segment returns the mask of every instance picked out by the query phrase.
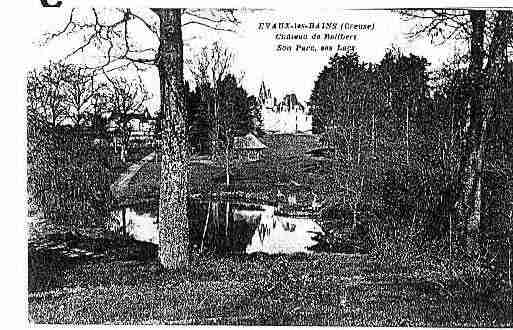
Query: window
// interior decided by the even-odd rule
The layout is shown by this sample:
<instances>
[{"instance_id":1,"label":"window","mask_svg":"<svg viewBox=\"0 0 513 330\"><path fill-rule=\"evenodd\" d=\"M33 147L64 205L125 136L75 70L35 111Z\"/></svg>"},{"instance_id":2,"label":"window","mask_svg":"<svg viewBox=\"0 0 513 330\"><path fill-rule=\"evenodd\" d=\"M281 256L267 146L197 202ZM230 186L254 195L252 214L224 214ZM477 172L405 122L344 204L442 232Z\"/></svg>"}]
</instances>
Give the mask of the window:
<instances>
[{"instance_id":1,"label":"window","mask_svg":"<svg viewBox=\"0 0 513 330\"><path fill-rule=\"evenodd\" d=\"M255 161L259 159L258 151L256 150L248 150L248 160L253 161Z\"/></svg>"}]
</instances>

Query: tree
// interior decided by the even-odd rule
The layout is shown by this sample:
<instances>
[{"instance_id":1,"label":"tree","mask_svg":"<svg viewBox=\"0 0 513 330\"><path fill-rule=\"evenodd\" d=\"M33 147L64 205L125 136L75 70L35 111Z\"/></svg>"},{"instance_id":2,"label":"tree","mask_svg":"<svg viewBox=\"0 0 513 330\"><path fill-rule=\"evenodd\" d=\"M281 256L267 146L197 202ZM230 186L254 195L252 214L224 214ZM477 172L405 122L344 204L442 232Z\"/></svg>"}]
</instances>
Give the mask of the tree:
<instances>
[{"instance_id":1,"label":"tree","mask_svg":"<svg viewBox=\"0 0 513 330\"><path fill-rule=\"evenodd\" d=\"M29 114L27 120L27 188L30 205L43 214L45 218L55 225L72 233L76 233L80 230L94 228L105 228L105 223L109 220L112 207L112 197L110 193L110 185L113 179L113 174L108 167L109 150L100 147L93 142L93 136L84 133L81 128L67 125L60 125L55 121L46 121L31 113L29 104Z\"/></svg>"},{"instance_id":2,"label":"tree","mask_svg":"<svg viewBox=\"0 0 513 330\"><path fill-rule=\"evenodd\" d=\"M136 81L130 81L124 78L115 78L110 80L112 86L109 89L106 96L107 100L107 105L111 113L110 120L115 123L116 131L120 138L121 142L120 156L122 161L126 163L126 155L132 133L134 128L133 123L134 119L144 120L148 112L145 106L145 102L149 100L149 95L144 86Z\"/></svg>"},{"instance_id":3,"label":"tree","mask_svg":"<svg viewBox=\"0 0 513 330\"><path fill-rule=\"evenodd\" d=\"M159 72L161 95L161 111L164 119L162 125L162 148L161 179L159 213L159 259L164 267L175 268L187 264L188 254L188 245L187 198L188 152L186 135L183 76L183 46L181 24L181 9L153 9L160 21L160 33L159 56L156 64Z\"/></svg>"},{"instance_id":4,"label":"tree","mask_svg":"<svg viewBox=\"0 0 513 330\"><path fill-rule=\"evenodd\" d=\"M68 74L65 81L65 104L68 110L67 112L67 116L72 122L74 126L79 127L85 123L94 112L93 106L93 102L103 85L102 83L95 83L95 78L92 72L83 66L69 65Z\"/></svg>"},{"instance_id":5,"label":"tree","mask_svg":"<svg viewBox=\"0 0 513 330\"><path fill-rule=\"evenodd\" d=\"M67 114L66 99L66 95L64 85L68 77L70 65L52 62L44 66L39 70L33 70L28 74L27 81L27 95L28 115L48 123L53 127L57 126L65 119Z\"/></svg>"},{"instance_id":6,"label":"tree","mask_svg":"<svg viewBox=\"0 0 513 330\"><path fill-rule=\"evenodd\" d=\"M323 69L315 83L309 102L310 110L313 115L317 132L323 132L323 141L335 150L332 164L333 185L329 188L345 192L339 196L335 196L336 200L332 201L333 206L340 204L344 207L351 210L353 215L353 228L357 223L357 216L362 201L366 172L363 158L368 128L365 124L370 122L366 118L378 103L368 95L373 95L371 83L376 78L370 66L360 62L357 53L348 53L342 55L336 54L331 58L327 66Z\"/></svg>"},{"instance_id":7,"label":"tree","mask_svg":"<svg viewBox=\"0 0 513 330\"><path fill-rule=\"evenodd\" d=\"M187 264L188 240L188 226L186 213L187 197L187 179L188 151L186 133L186 116L184 104L183 71L183 48L182 27L194 24L221 31L233 31L233 26L238 23L233 10L229 9L218 10L206 9L153 9L149 12L126 9L116 9L103 17L94 7L84 17L77 17L75 9L71 11L69 19L64 28L54 33L47 34L46 41L78 33L85 41L66 57L72 56L86 49L95 48L103 54L102 61L94 65L94 69L105 72L123 67L133 67L140 70L142 65L156 65L159 74L161 103L160 110L163 116L162 125L162 149L159 230L159 258L162 265L167 268L176 268ZM133 32L137 30L136 25L143 28L153 42L144 46L142 40L134 38Z\"/></svg>"},{"instance_id":8,"label":"tree","mask_svg":"<svg viewBox=\"0 0 513 330\"><path fill-rule=\"evenodd\" d=\"M484 164L486 160L485 150L487 137L490 131L489 124L497 109L495 102L497 93L497 87L506 63L508 47L512 46L513 38L513 13L509 11L489 11L479 10L457 11L434 10L422 12L403 12L404 17L425 23L412 32L412 37L427 35L431 37L433 41L440 40L444 42L450 39L464 39L469 41L469 60L467 72L469 79L469 95L467 101L467 112L465 116L466 123L460 144L460 157L456 174L448 189L454 191L453 204L459 215L466 223L466 229L468 233L468 248L470 253L477 253L478 246L477 241L482 212L482 179Z\"/></svg>"},{"instance_id":9,"label":"tree","mask_svg":"<svg viewBox=\"0 0 513 330\"><path fill-rule=\"evenodd\" d=\"M109 121L107 117L109 110L109 93L108 88L106 84L101 84L91 101L92 105L92 110L89 116L88 121L92 132L96 137L101 138L107 139L109 136L108 128L109 124Z\"/></svg>"},{"instance_id":10,"label":"tree","mask_svg":"<svg viewBox=\"0 0 513 330\"><path fill-rule=\"evenodd\" d=\"M42 119L47 121L54 127L63 123L69 124L78 127L88 124L87 122L93 114L94 110L93 100L95 100L103 87L103 83L99 82L95 82L93 74L86 67L69 63L59 62L51 62L38 71L34 70L29 73L27 90L28 94L29 113L40 115Z\"/></svg>"},{"instance_id":11,"label":"tree","mask_svg":"<svg viewBox=\"0 0 513 330\"><path fill-rule=\"evenodd\" d=\"M224 144L225 154L225 165L226 185L229 186L230 182L229 168L231 159L231 154L233 147L234 137L248 132L252 121L247 93L242 87L238 86L237 80L233 74L228 74L219 84L218 89L219 101L219 109L218 118L220 132L220 136Z\"/></svg>"},{"instance_id":12,"label":"tree","mask_svg":"<svg viewBox=\"0 0 513 330\"><path fill-rule=\"evenodd\" d=\"M186 97L187 121L189 142L193 153L198 153L203 154L208 152L209 146L210 126L209 115L202 102L201 89L197 86L191 91L187 82L186 84Z\"/></svg>"},{"instance_id":13,"label":"tree","mask_svg":"<svg viewBox=\"0 0 513 330\"><path fill-rule=\"evenodd\" d=\"M263 123L262 118L261 107L257 99L254 95L250 95L248 98L248 104L252 118L248 128L252 131L256 131L260 133L261 129L262 131Z\"/></svg>"},{"instance_id":14,"label":"tree","mask_svg":"<svg viewBox=\"0 0 513 330\"><path fill-rule=\"evenodd\" d=\"M427 59L410 54L406 56L397 50L389 50L378 64L361 62L357 53L335 54L323 69L315 82L309 103L316 131L322 133L322 139L326 146L334 150L330 158L332 178L330 188L341 193L334 195L331 205L351 211L353 226L357 225L358 219L365 208L374 209L380 205L385 205L385 199L390 198L392 192L398 196L395 200L390 200L390 208L380 213L396 222L412 219L415 211L411 204L413 194L403 193L414 185L407 175L419 168L420 158L428 152L419 152L422 145L419 141L421 116L426 116L429 93L427 69ZM390 179L391 185L382 184Z\"/></svg>"},{"instance_id":15,"label":"tree","mask_svg":"<svg viewBox=\"0 0 513 330\"><path fill-rule=\"evenodd\" d=\"M384 89L386 97L386 105L390 115L394 116L403 132L405 148L404 158L407 165L410 165L410 144L412 119L416 118L421 114L428 97L429 90L427 68L428 64L427 59L410 54L409 56L403 55L399 49L391 49L386 52L378 67L381 85Z\"/></svg>"},{"instance_id":16,"label":"tree","mask_svg":"<svg viewBox=\"0 0 513 330\"><path fill-rule=\"evenodd\" d=\"M211 47L204 46L195 57L196 61L188 61L189 67L200 90L202 100L208 114L209 120L212 123L210 133L211 153L215 156L218 151L218 142L220 138L219 107L221 101L220 96L219 86L224 78L229 74L232 64L233 58L233 54L218 41L215 41Z\"/></svg>"}]
</instances>

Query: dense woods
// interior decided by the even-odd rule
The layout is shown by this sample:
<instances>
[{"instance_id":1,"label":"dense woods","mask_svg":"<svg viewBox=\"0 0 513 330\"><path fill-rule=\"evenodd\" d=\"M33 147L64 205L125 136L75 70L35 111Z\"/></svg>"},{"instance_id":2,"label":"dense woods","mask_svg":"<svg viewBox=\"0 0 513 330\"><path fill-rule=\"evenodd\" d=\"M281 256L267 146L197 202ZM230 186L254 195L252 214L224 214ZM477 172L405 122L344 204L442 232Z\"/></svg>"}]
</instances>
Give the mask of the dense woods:
<instances>
[{"instance_id":1,"label":"dense woods","mask_svg":"<svg viewBox=\"0 0 513 330\"><path fill-rule=\"evenodd\" d=\"M473 29L469 37L470 53L453 59L435 70L430 69L427 59L411 54L407 55L396 49L390 49L379 63L365 63L354 53L333 55L318 76L309 101L314 131L322 135L325 145L334 149L335 182L342 194L337 202L340 208L352 210L354 217L354 226L360 223L381 236L391 235L385 243L393 242L396 260L401 248L411 256L429 251L433 244L441 245L449 258L478 261L482 273L492 269L503 269L493 273L510 282L511 245L512 177L511 131L504 128L513 126L512 77L511 55L507 54L507 44L511 45L511 12L486 13L469 11L469 23ZM417 253L410 250L415 246L419 247ZM488 29L484 30L485 19Z\"/></svg>"}]
</instances>

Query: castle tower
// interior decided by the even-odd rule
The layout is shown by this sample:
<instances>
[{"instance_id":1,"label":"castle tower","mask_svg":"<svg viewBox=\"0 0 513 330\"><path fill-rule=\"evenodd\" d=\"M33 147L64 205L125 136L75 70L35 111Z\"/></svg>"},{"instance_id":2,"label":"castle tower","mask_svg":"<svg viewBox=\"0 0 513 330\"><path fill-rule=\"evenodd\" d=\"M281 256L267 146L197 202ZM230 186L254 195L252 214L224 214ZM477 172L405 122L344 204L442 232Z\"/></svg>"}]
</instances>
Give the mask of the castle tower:
<instances>
[{"instance_id":1,"label":"castle tower","mask_svg":"<svg viewBox=\"0 0 513 330\"><path fill-rule=\"evenodd\" d=\"M264 81L262 81L259 92L259 95L258 100L262 108L273 108L275 104L276 103L275 98L272 97L271 91L268 87L267 89Z\"/></svg>"},{"instance_id":2,"label":"castle tower","mask_svg":"<svg viewBox=\"0 0 513 330\"><path fill-rule=\"evenodd\" d=\"M271 97L270 92L271 91L266 88L264 81L262 81L259 92L259 97L258 99L261 104L265 104L267 100L267 99Z\"/></svg>"}]
</instances>

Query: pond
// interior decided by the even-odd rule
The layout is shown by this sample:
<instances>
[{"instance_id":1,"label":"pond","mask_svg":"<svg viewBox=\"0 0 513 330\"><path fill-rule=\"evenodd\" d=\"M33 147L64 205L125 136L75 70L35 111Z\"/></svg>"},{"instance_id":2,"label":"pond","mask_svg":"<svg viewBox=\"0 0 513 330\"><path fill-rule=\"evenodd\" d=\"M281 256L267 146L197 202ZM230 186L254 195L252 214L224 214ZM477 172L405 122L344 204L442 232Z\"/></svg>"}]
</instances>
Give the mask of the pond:
<instances>
[{"instance_id":1,"label":"pond","mask_svg":"<svg viewBox=\"0 0 513 330\"><path fill-rule=\"evenodd\" d=\"M189 236L192 246L202 252L207 251L223 254L231 253L242 254L249 254L259 252L270 254L286 254L302 252L311 253L319 243L319 239L324 235L323 228L311 217L296 217L280 215L275 206L263 204L257 204L222 201L205 202L201 201L194 201L189 203L188 211L189 225ZM127 234L139 241L150 242L158 245L158 203L144 203L113 212L118 221L117 229L121 228L122 220L124 214Z\"/></svg>"}]
</instances>

